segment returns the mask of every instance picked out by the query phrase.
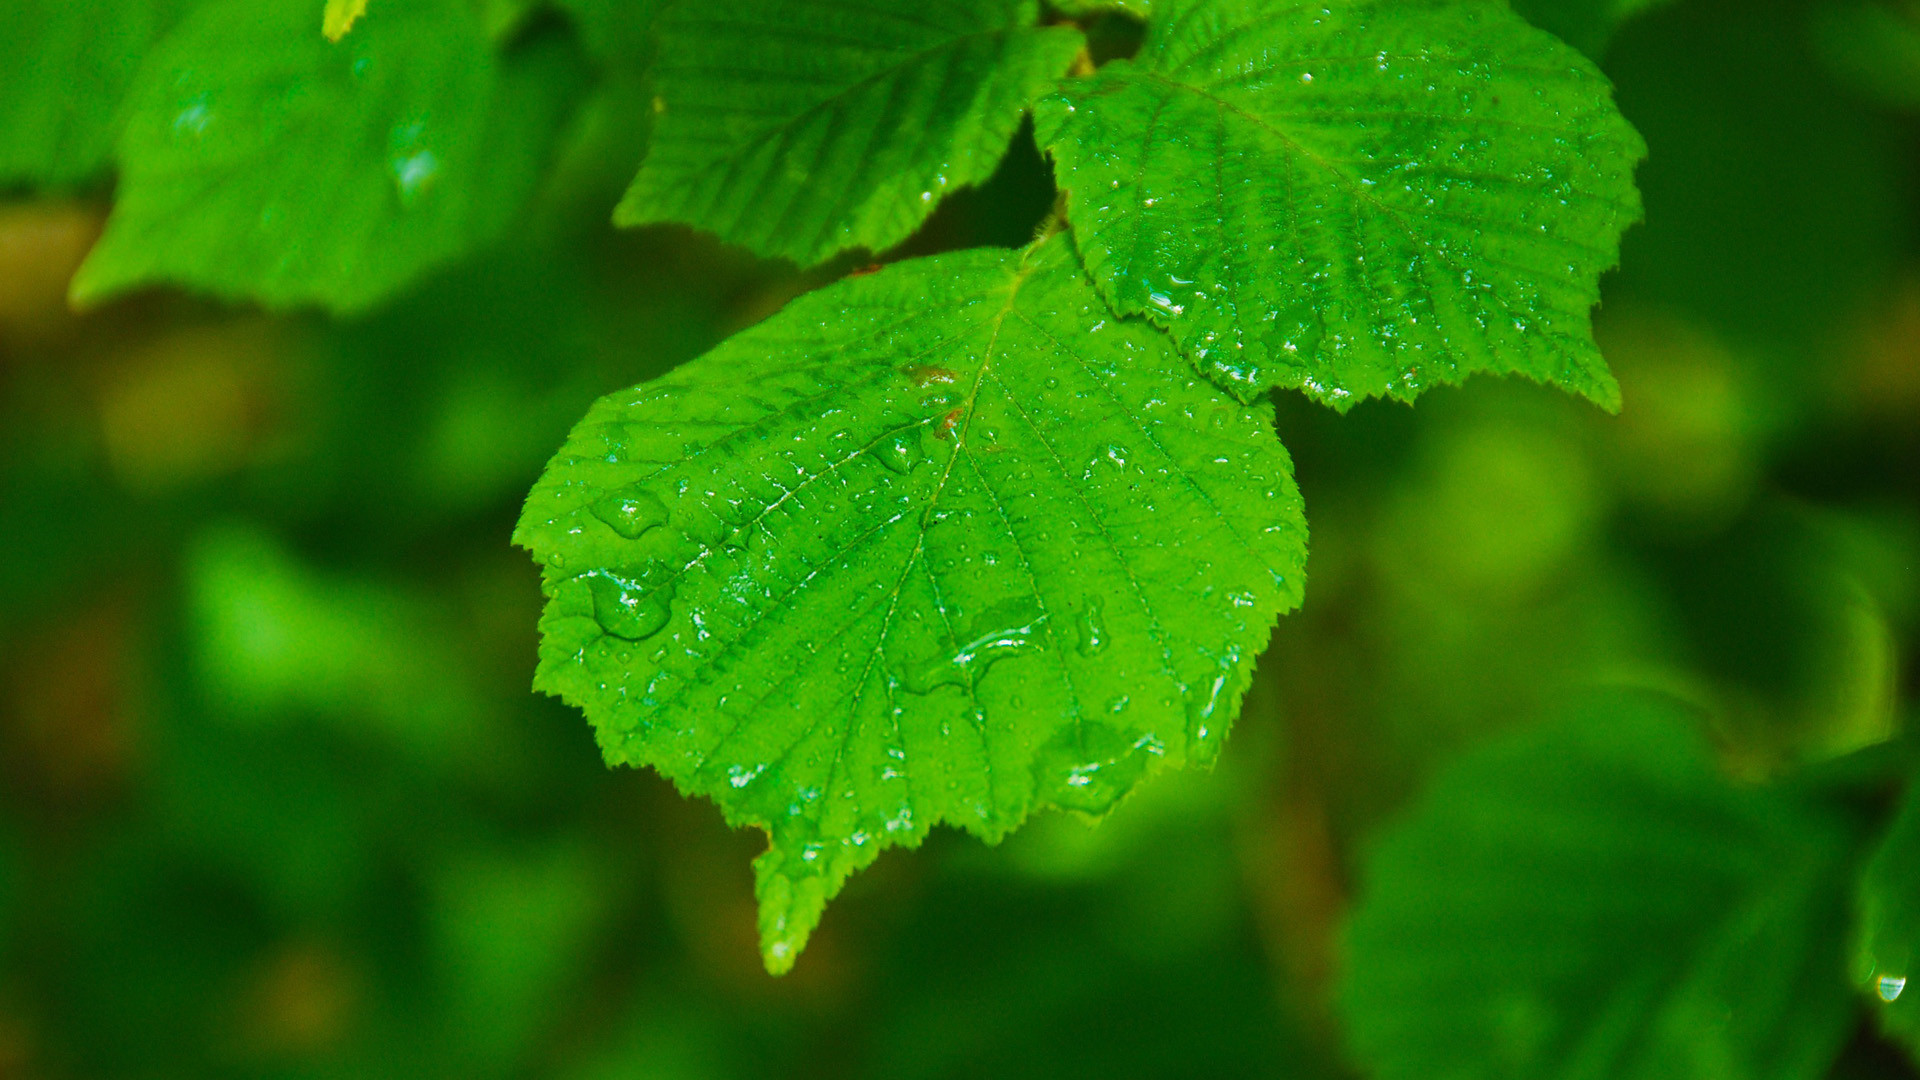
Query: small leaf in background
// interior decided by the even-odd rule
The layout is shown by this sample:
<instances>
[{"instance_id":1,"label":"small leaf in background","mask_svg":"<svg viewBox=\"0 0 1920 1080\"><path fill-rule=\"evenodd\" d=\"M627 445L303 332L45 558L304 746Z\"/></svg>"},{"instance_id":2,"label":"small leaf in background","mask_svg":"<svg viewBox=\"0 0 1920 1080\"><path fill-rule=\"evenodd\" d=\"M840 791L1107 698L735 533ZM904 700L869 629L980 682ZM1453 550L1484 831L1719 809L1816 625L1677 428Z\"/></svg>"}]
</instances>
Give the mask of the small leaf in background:
<instances>
[{"instance_id":1,"label":"small leaf in background","mask_svg":"<svg viewBox=\"0 0 1920 1080\"><path fill-rule=\"evenodd\" d=\"M0 187L21 183L67 187L99 179L106 171L122 115L122 105L142 60L188 6L187 0L8 0L0 9L0 91Z\"/></svg>"},{"instance_id":2,"label":"small leaf in background","mask_svg":"<svg viewBox=\"0 0 1920 1080\"><path fill-rule=\"evenodd\" d=\"M328 0L323 15L323 34L329 41L338 42L343 38L366 11L369 0Z\"/></svg>"},{"instance_id":3,"label":"small leaf in background","mask_svg":"<svg viewBox=\"0 0 1920 1080\"><path fill-rule=\"evenodd\" d=\"M1244 0L1161 0L1140 55L1070 83L1037 107L1038 139L1055 158L1082 255L1100 291L1120 314L1144 314L1169 330L1202 371L1246 401L1273 386L1297 388L1340 409L1374 395L1404 400L1477 372L1526 375L1616 407L1619 392L1590 336L1599 275L1616 264L1619 236L1640 212L1631 174L1644 146L1613 106L1607 80L1591 63L1490 0L1424 0L1271 8Z\"/></svg>"},{"instance_id":4,"label":"small leaf in background","mask_svg":"<svg viewBox=\"0 0 1920 1080\"><path fill-rule=\"evenodd\" d=\"M1344 1011L1355 1053L1381 1080L1472 1075L1519 1078L1696 1076L1767 1080L1821 1077L1845 1041L1855 1019L1844 981L1843 932L1853 829L1842 818L1778 791L1734 786L1714 764L1688 710L1663 698L1623 693L1594 696L1562 718L1499 740L1444 770L1405 822L1382 835L1366 864L1361 899L1349 925Z\"/></svg>"},{"instance_id":5,"label":"small leaf in background","mask_svg":"<svg viewBox=\"0 0 1920 1080\"><path fill-rule=\"evenodd\" d=\"M663 19L655 108L661 113L645 163L615 215L622 225L674 222L694 225L764 255L811 266L852 247L878 252L905 240L945 195L991 176L1026 111L1067 69L1083 42L1070 27L1037 28L1034 0L929 0L904 7L892 0L828 3L821 0L745 0L724 6L680 4Z\"/></svg>"},{"instance_id":6,"label":"small leaf in background","mask_svg":"<svg viewBox=\"0 0 1920 1080\"><path fill-rule=\"evenodd\" d=\"M687 792L712 796L734 824L767 828L772 846L757 862L763 950L770 969L786 970L844 879L893 844L915 845L943 821L994 841L1044 805L1102 814L1149 772L1213 760L1277 615L1300 601L1305 533L1298 494L1267 408L1239 406L1193 375L1151 327L1114 320L1087 285L1064 236L1022 254L985 250L919 260L818 292L661 380L602 399L577 428L532 494L516 537L543 564L548 595L538 686L586 709L610 762L653 765Z\"/></svg>"},{"instance_id":7,"label":"small leaf in background","mask_svg":"<svg viewBox=\"0 0 1920 1080\"><path fill-rule=\"evenodd\" d=\"M532 192L580 78L577 61L555 41L541 41L500 61L465 4L419 1L376 9L351 38L336 46L312 35L304 5L260 5L250 0L221 0L198 9L143 69L120 148L124 176L106 233L73 283L75 300L91 304L136 287L170 282L232 300L252 300L270 308L317 304L342 312L360 311L501 234Z\"/></svg>"},{"instance_id":8,"label":"small leaf in background","mask_svg":"<svg viewBox=\"0 0 1920 1080\"><path fill-rule=\"evenodd\" d=\"M1920 986L1909 987L1909 981L1920 976L1920 787L1911 786L1866 868L1859 885L1854 962L1854 976L1868 997L1876 1003L1880 1027L1911 1051L1920 1052Z\"/></svg>"}]
</instances>

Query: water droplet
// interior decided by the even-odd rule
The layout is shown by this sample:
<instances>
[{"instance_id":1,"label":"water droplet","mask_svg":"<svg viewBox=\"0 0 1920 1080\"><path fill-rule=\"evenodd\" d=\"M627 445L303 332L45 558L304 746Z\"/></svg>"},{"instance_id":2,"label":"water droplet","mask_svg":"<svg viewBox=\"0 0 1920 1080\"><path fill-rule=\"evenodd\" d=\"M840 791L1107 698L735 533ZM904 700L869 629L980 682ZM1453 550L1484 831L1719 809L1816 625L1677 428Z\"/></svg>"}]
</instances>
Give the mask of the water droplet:
<instances>
[{"instance_id":1,"label":"water droplet","mask_svg":"<svg viewBox=\"0 0 1920 1080\"><path fill-rule=\"evenodd\" d=\"M969 639L950 652L910 667L902 673L901 684L911 693L926 694L943 685L963 687L976 685L991 665L1004 658L1037 651L1045 646L1039 639L1046 617L1036 601L1029 598L1007 601L986 610L975 621Z\"/></svg>"},{"instance_id":2,"label":"water droplet","mask_svg":"<svg viewBox=\"0 0 1920 1080\"><path fill-rule=\"evenodd\" d=\"M949 368L932 365L916 364L905 369L905 374L917 387L924 389L936 384L953 385L959 380L957 374Z\"/></svg>"},{"instance_id":3,"label":"water droplet","mask_svg":"<svg viewBox=\"0 0 1920 1080\"><path fill-rule=\"evenodd\" d=\"M1891 1002L1897 999L1904 990L1907 980L1906 976L1882 975L1877 979L1877 991L1880 998L1886 1002Z\"/></svg>"},{"instance_id":4,"label":"water droplet","mask_svg":"<svg viewBox=\"0 0 1920 1080\"><path fill-rule=\"evenodd\" d=\"M415 153L392 159L391 167L402 206L411 207L420 201L438 174L441 165L436 155L431 150L422 150Z\"/></svg>"},{"instance_id":5,"label":"water droplet","mask_svg":"<svg viewBox=\"0 0 1920 1080\"><path fill-rule=\"evenodd\" d=\"M1147 298L1153 306L1166 313L1177 316L1183 314L1185 309L1184 305L1178 304L1165 294L1152 291Z\"/></svg>"},{"instance_id":6,"label":"water droplet","mask_svg":"<svg viewBox=\"0 0 1920 1080\"><path fill-rule=\"evenodd\" d=\"M621 494L616 494L593 504L590 510L593 516L606 524L625 539L634 540L668 520L668 508L656 497L645 490L636 490Z\"/></svg>"},{"instance_id":7,"label":"water droplet","mask_svg":"<svg viewBox=\"0 0 1920 1080\"><path fill-rule=\"evenodd\" d=\"M880 444L875 451L880 463L889 470L906 476L920 462L922 453L921 442L917 428L915 431L903 432Z\"/></svg>"},{"instance_id":8,"label":"water droplet","mask_svg":"<svg viewBox=\"0 0 1920 1080\"><path fill-rule=\"evenodd\" d=\"M1099 596L1089 596L1085 607L1076 618L1079 635L1078 651L1081 655L1091 657L1105 650L1109 641L1104 621L1104 598Z\"/></svg>"},{"instance_id":9,"label":"water droplet","mask_svg":"<svg viewBox=\"0 0 1920 1080\"><path fill-rule=\"evenodd\" d=\"M1324 336L1324 324L1320 313L1310 302L1302 301L1277 314L1274 327L1279 339L1279 348L1297 362L1308 362L1316 356Z\"/></svg>"},{"instance_id":10,"label":"water droplet","mask_svg":"<svg viewBox=\"0 0 1920 1080\"><path fill-rule=\"evenodd\" d=\"M587 578L592 604L593 617L607 634L633 641L642 641L659 632L669 622L673 589L671 585L649 587L637 581L620 578L604 571Z\"/></svg>"},{"instance_id":11,"label":"water droplet","mask_svg":"<svg viewBox=\"0 0 1920 1080\"><path fill-rule=\"evenodd\" d=\"M172 127L175 134L198 136L204 134L211 120L211 112L203 94L192 100L175 116Z\"/></svg>"},{"instance_id":12,"label":"water droplet","mask_svg":"<svg viewBox=\"0 0 1920 1080\"><path fill-rule=\"evenodd\" d=\"M1034 769L1038 794L1043 800L1064 808L1090 814L1105 813L1139 781L1157 747L1149 736L1121 732L1103 724L1065 727L1036 754Z\"/></svg>"}]
</instances>

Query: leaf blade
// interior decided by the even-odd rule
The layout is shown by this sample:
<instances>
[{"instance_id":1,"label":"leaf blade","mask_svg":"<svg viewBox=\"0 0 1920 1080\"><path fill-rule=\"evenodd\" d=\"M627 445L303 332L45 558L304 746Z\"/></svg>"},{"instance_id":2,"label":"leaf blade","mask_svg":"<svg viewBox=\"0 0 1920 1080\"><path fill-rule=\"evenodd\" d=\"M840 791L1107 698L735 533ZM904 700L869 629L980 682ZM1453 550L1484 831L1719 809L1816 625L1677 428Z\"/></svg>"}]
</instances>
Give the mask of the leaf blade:
<instances>
[{"instance_id":1,"label":"leaf blade","mask_svg":"<svg viewBox=\"0 0 1920 1080\"><path fill-rule=\"evenodd\" d=\"M1640 213L1631 174L1645 147L1612 106L1605 79L1591 63L1487 0L1354 1L1325 8L1226 0L1161 3L1140 55L1068 84L1036 108L1038 136L1059 166L1081 252L1100 290L1121 314L1141 314L1168 328L1203 370L1244 399L1273 387L1298 388L1338 408L1375 395L1410 400L1426 388L1485 370L1555 383L1615 409L1619 391L1590 337L1599 276L1617 261L1618 236Z\"/></svg>"},{"instance_id":2,"label":"leaf blade","mask_svg":"<svg viewBox=\"0 0 1920 1080\"><path fill-rule=\"evenodd\" d=\"M540 687L585 707L610 761L654 766L689 793L712 796L732 822L767 828L771 846L756 863L764 955L771 970L786 970L842 881L889 845L914 845L943 820L993 841L1045 804L1101 813L1148 772L1213 760L1275 616L1298 603L1305 545L1298 494L1266 409L1237 406L1191 375L1149 327L1112 322L1059 237L1026 255L987 250L912 262L817 293L661 381L596 404L536 488L515 537L547 568Z\"/></svg>"}]
</instances>

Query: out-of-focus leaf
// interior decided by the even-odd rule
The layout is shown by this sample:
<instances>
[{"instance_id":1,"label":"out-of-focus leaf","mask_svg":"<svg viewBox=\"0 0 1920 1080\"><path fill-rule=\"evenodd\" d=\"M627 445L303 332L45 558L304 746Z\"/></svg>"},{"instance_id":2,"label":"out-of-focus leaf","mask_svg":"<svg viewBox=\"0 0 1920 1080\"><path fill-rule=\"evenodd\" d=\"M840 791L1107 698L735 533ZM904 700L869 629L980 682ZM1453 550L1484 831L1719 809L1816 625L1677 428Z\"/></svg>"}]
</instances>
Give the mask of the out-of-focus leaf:
<instances>
[{"instance_id":1,"label":"out-of-focus leaf","mask_svg":"<svg viewBox=\"0 0 1920 1080\"><path fill-rule=\"evenodd\" d=\"M298 715L330 716L360 735L386 739L433 761L471 744L478 708L434 620L417 598L376 584L318 575L262 534L237 526L210 530L198 539L188 557L188 587L198 673L208 696L234 720L264 728Z\"/></svg>"},{"instance_id":2,"label":"out-of-focus leaf","mask_svg":"<svg viewBox=\"0 0 1920 1080\"><path fill-rule=\"evenodd\" d=\"M1907 4L1904 9L1874 0L1846 0L1817 8L1814 24L1815 43L1828 68L1849 85L1877 101L1903 109L1920 109L1920 11Z\"/></svg>"},{"instance_id":3,"label":"out-of-focus leaf","mask_svg":"<svg viewBox=\"0 0 1920 1080\"><path fill-rule=\"evenodd\" d=\"M375 9L350 38L336 46L311 33L306 6L225 0L197 9L144 68L120 145L123 179L106 233L74 281L75 300L88 304L145 284L175 283L227 298L279 307L318 304L346 313L363 309L502 233L533 189L578 83L577 61L558 42L546 39L500 61L471 13L453 0L411 0Z\"/></svg>"},{"instance_id":4,"label":"out-of-focus leaf","mask_svg":"<svg viewBox=\"0 0 1920 1080\"><path fill-rule=\"evenodd\" d=\"M994 172L1029 105L1066 71L1083 40L1072 28L1036 28L1036 0L927 0L904 7L893 0L744 0L726 5L679 4L665 15L656 77L658 121L648 158L615 215L620 224L686 222L762 254L812 265L848 248L886 249L907 238L947 192L984 181Z\"/></svg>"},{"instance_id":5,"label":"out-of-focus leaf","mask_svg":"<svg viewBox=\"0 0 1920 1080\"><path fill-rule=\"evenodd\" d=\"M1247 0L1160 0L1140 55L1069 83L1037 108L1038 140L1053 154L1087 270L1118 313L1144 315L1169 330L1202 370L1244 400L1275 386L1297 388L1340 409L1374 395L1410 400L1432 385L1456 383L1477 372L1527 375L1616 407L1619 392L1590 336L1600 274L1615 265L1620 234L1640 213L1632 172L1645 147L1613 106L1607 80L1590 62L1490 0L1400 0L1272 7Z\"/></svg>"},{"instance_id":6,"label":"out-of-focus leaf","mask_svg":"<svg viewBox=\"0 0 1920 1080\"><path fill-rule=\"evenodd\" d=\"M1024 253L982 250L912 262L818 292L661 380L602 399L576 429L532 494L515 537L542 562L548 596L538 685L586 709L610 761L653 765L689 792L713 796L734 823L766 827L772 846L756 863L764 956L772 970L786 970L844 879L893 844L914 845L943 820L995 840L1043 805L1102 813L1151 771L1214 758L1277 614L1299 602L1305 534L1298 494L1266 406L1240 407L1194 376L1151 327L1112 320L1060 236Z\"/></svg>"},{"instance_id":7,"label":"out-of-focus leaf","mask_svg":"<svg viewBox=\"0 0 1920 1080\"><path fill-rule=\"evenodd\" d=\"M1529 1078L1712 1076L1732 1080L1792 1080L1821 1076L1845 1040L1854 1016L1845 985L1842 940L1853 829L1847 821L1780 792L1736 787L1717 770L1685 709L1651 696L1597 695L1569 716L1487 746L1445 770L1408 820L1385 836L1367 860L1363 896L1349 929L1344 1009L1356 1053L1384 1080L1454 1075Z\"/></svg>"},{"instance_id":8,"label":"out-of-focus leaf","mask_svg":"<svg viewBox=\"0 0 1920 1080\"><path fill-rule=\"evenodd\" d=\"M106 169L122 116L122 104L144 57L189 4L189 0L7 0L0 12L0 106L0 184L70 185L98 178Z\"/></svg>"}]
</instances>

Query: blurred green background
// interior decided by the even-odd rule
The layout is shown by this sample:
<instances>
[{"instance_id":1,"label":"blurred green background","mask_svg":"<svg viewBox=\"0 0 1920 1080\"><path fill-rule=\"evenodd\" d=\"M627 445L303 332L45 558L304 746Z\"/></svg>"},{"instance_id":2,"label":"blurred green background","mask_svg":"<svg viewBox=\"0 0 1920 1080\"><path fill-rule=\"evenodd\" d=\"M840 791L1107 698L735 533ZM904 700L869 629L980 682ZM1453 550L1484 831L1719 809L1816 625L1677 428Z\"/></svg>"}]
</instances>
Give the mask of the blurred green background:
<instances>
[{"instance_id":1,"label":"blurred green background","mask_svg":"<svg viewBox=\"0 0 1920 1080\"><path fill-rule=\"evenodd\" d=\"M1353 1075L1330 1000L1364 845L1456 753L1592 682L1651 687L1700 705L1726 762L1757 779L1884 741L1900 730L1920 611L1920 19L1896 4L1681 0L1629 24L1604 55L1623 110L1651 145L1641 177L1648 212L1607 284L1598 334L1625 390L1619 418L1532 385L1489 380L1337 416L1288 396L1279 410L1314 529L1308 601L1282 623L1219 771L1156 781L1097 828L1051 814L994 850L946 832L854 879L790 978L770 980L757 959L748 863L761 844L649 774L605 770L579 714L529 692L540 598L534 565L506 542L521 496L592 398L665 371L852 264L803 276L678 230L615 231L605 223L643 139L617 78L582 105L560 167L511 238L359 321L271 316L155 293L79 318L65 308L65 284L100 229L110 191L13 192L0 202L0 1077L294 1076L383 1077L1333 1077ZM1049 171L1025 133L996 179L946 204L910 250L1021 243L1052 201ZM1849 1075L1914 1075L1863 1029L1841 1067Z\"/></svg>"}]
</instances>

